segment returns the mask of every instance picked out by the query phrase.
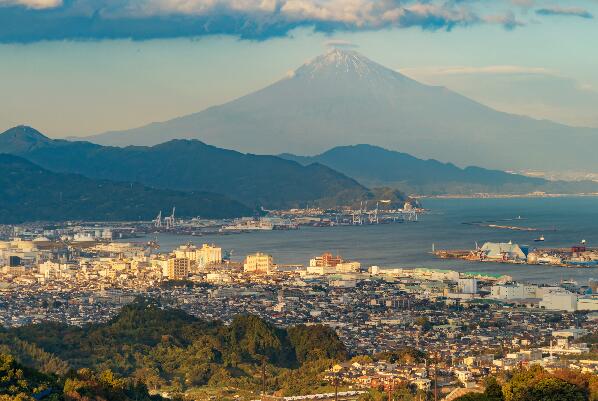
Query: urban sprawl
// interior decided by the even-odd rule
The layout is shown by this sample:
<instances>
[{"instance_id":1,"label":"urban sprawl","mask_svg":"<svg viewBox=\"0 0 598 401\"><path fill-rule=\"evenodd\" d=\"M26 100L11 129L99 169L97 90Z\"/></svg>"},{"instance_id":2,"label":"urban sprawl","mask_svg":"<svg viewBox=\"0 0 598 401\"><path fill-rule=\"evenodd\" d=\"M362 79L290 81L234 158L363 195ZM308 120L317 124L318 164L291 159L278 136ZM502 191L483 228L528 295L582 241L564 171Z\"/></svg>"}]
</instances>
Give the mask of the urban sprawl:
<instances>
[{"instance_id":1,"label":"urban sprawl","mask_svg":"<svg viewBox=\"0 0 598 401\"><path fill-rule=\"evenodd\" d=\"M333 327L348 348L357 354L372 354L402 347L426 350L429 361L397 364L386 361L351 362L335 366L330 373L330 380L338 380L356 390L405 380L421 390L429 390L432 383L445 394L461 394L463 388L475 389L478 381L488 374L512 369L523 364L539 364L548 369L571 368L598 373L598 361L585 358L591 349L579 339L590 334L598 334L598 279L586 283L562 282L556 286L514 282L510 276L433 269L368 266L321 249L304 265L280 265L264 248L244 256L242 263L231 260L226 251L214 244L182 244L171 252L160 252L158 243L116 242L115 233L106 228L89 229L76 226L33 231L26 228L4 226L0 243L0 325L10 327L53 321L76 325L106 321L115 315L123 305L133 302L138 297L159 298L163 305L182 309L203 319L230 322L237 314L252 314L268 319L280 326L321 323ZM489 244L480 249L504 255L506 245ZM431 379L430 365L434 366L435 381ZM511 243L508 249L516 252Z\"/></svg>"}]
</instances>

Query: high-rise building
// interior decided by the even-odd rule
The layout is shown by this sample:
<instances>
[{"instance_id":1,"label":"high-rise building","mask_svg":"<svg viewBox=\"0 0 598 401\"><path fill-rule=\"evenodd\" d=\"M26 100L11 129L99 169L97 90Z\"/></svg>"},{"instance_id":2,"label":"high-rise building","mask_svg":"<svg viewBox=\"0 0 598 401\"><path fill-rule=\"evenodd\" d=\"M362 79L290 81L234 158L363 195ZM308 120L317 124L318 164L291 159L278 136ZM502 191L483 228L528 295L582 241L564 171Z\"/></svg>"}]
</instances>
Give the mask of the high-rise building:
<instances>
[{"instance_id":1,"label":"high-rise building","mask_svg":"<svg viewBox=\"0 0 598 401\"><path fill-rule=\"evenodd\" d=\"M186 279L189 273L191 265L191 261L187 258L172 258L168 260L168 278L171 280L181 280Z\"/></svg>"},{"instance_id":2,"label":"high-rise building","mask_svg":"<svg viewBox=\"0 0 598 401\"><path fill-rule=\"evenodd\" d=\"M218 264L222 262L222 248L218 247L214 245L203 244L201 248L196 251L198 265L202 267L214 264Z\"/></svg>"},{"instance_id":3,"label":"high-rise building","mask_svg":"<svg viewBox=\"0 0 598 401\"><path fill-rule=\"evenodd\" d=\"M218 264L222 262L222 248L213 245L203 244L201 248L199 248L189 242L189 244L183 245L173 251L176 258L185 258L195 263L196 266L201 268L211 264Z\"/></svg>"},{"instance_id":4,"label":"high-rise building","mask_svg":"<svg viewBox=\"0 0 598 401\"><path fill-rule=\"evenodd\" d=\"M264 253L258 252L247 256L244 263L244 271L251 273L270 273L274 267L273 260L272 256Z\"/></svg>"}]
</instances>

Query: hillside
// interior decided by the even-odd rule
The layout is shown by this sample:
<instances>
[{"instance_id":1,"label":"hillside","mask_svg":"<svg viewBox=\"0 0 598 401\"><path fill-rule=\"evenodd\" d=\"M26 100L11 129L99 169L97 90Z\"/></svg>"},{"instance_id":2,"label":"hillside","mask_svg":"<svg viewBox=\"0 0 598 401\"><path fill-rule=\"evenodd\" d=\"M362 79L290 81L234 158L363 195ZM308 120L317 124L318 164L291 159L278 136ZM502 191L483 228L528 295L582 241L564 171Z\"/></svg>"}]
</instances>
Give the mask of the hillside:
<instances>
[{"instance_id":1,"label":"hillside","mask_svg":"<svg viewBox=\"0 0 598 401\"><path fill-rule=\"evenodd\" d=\"M423 160L408 154L389 150L377 146L361 145L335 147L317 156L300 156L289 154L281 154L280 157L296 161L303 164L320 163L354 178L365 185L398 187L410 193L431 195L438 194L466 194L482 192L497 193L527 193L535 191L554 192L559 193L598 192L598 183L590 182L556 182L477 167L460 168L451 163L443 163L433 159Z\"/></svg>"},{"instance_id":2,"label":"hillside","mask_svg":"<svg viewBox=\"0 0 598 401\"><path fill-rule=\"evenodd\" d=\"M174 140L151 147L133 146L123 148L102 146L86 142L73 142L62 140L51 140L29 127L16 127L0 135L0 152L16 154L52 171L81 174L91 178L135 182L153 187L183 191L205 191L223 194L251 207L282 208L317 204L328 207L374 198L373 193L353 179L318 163L305 166L298 163L273 156L261 156L236 152L211 146L196 140ZM397 193L397 201L402 202L403 196Z\"/></svg>"},{"instance_id":3,"label":"hillside","mask_svg":"<svg viewBox=\"0 0 598 401\"><path fill-rule=\"evenodd\" d=\"M83 369L76 372L72 372L66 377L59 377L42 373L36 370L18 363L12 355L0 353L0 401L27 401L46 400L51 401L66 400L71 401L80 400L149 401L160 401L165 399L157 395L151 396L144 385L130 378L121 378L108 371L97 374L88 369Z\"/></svg>"},{"instance_id":4,"label":"hillside","mask_svg":"<svg viewBox=\"0 0 598 401\"><path fill-rule=\"evenodd\" d=\"M101 220L150 220L161 210L167 211L176 206L178 215L182 217L201 216L211 218L234 217L252 214L252 210L238 202L229 199L221 195L204 192L187 193L178 191L153 189L140 184L111 182L106 180L94 180L79 175L50 172L22 158L0 153L0 223L5 224L19 223L28 221Z\"/></svg>"},{"instance_id":5,"label":"hillside","mask_svg":"<svg viewBox=\"0 0 598 401\"><path fill-rule=\"evenodd\" d=\"M50 323L11 329L0 330L0 346L13 344L17 340L29 344L28 348L23 347L11 349L18 361L33 360L33 367L46 373L64 373L45 369L47 358L58 358L75 370L86 368L98 371L108 369L116 374L133 377L151 389L169 388L181 391L191 388L207 386L217 390L227 387L259 391L261 384L260 372L262 364L266 365L269 378L268 385L277 390L299 385L305 388L317 387L317 383L309 381L314 372L300 383L300 378L316 366L317 375L334 360L341 361L347 359L348 351L332 329L321 325L280 328L255 316L237 316L229 326L217 321L209 322L198 319L180 310L165 307L153 300L139 300L122 308L117 316L105 323L76 327ZM47 356L31 358L32 350L43 350Z\"/></svg>"},{"instance_id":6,"label":"hillside","mask_svg":"<svg viewBox=\"0 0 598 401\"><path fill-rule=\"evenodd\" d=\"M316 58L270 86L224 104L192 114L130 130L111 132L87 138L93 142L110 145L152 145L176 138L198 139L220 147L261 154L276 154L286 152L305 154L318 154L334 146L367 143L423 157L452 162L460 166L472 165L503 170L536 169L558 171L568 170L598 172L598 161L593 151L598 145L598 129L571 127L547 121L497 111L442 87L425 85L381 65L354 51L335 49Z\"/></svg>"}]
</instances>

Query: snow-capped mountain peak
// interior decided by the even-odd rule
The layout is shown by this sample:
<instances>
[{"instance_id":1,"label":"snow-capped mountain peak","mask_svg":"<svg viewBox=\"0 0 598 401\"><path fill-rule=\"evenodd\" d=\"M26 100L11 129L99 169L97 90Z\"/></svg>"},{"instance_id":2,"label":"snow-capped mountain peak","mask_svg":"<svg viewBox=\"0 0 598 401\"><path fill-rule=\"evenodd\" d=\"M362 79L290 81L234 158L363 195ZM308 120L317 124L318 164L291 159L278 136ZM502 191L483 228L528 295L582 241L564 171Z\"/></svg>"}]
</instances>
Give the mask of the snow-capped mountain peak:
<instances>
[{"instance_id":1,"label":"snow-capped mountain peak","mask_svg":"<svg viewBox=\"0 0 598 401\"><path fill-rule=\"evenodd\" d=\"M333 49L298 68L293 74L262 89L229 102L197 113L123 132L111 132L93 138L98 144L151 145L175 138L196 138L213 145L259 154L293 153L314 154L339 145L365 143L436 159L452 161L462 165L474 165L502 169L542 169L549 159L554 169L597 169L598 165L595 150L598 145L598 131L568 127L544 121L498 112L447 89L420 83L381 65L354 51ZM570 147L575 140L585 143L584 147Z\"/></svg>"},{"instance_id":2,"label":"snow-capped mountain peak","mask_svg":"<svg viewBox=\"0 0 598 401\"><path fill-rule=\"evenodd\" d=\"M308 62L295 71L293 76L314 78L318 76L324 76L328 77L332 74L338 75L343 74L349 75L355 78L365 78L377 76L383 76L388 77L394 75L403 76L379 64L374 62L356 51L335 48L319 56Z\"/></svg>"}]
</instances>

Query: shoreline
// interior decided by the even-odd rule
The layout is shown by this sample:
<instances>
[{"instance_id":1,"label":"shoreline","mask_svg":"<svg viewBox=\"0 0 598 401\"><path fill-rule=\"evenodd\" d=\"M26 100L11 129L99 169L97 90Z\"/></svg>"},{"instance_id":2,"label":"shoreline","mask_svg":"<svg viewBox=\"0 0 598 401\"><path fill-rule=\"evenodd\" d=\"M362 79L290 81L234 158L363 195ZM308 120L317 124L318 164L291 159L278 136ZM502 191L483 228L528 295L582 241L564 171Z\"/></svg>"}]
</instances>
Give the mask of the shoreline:
<instances>
[{"instance_id":1,"label":"shoreline","mask_svg":"<svg viewBox=\"0 0 598 401\"><path fill-rule=\"evenodd\" d=\"M575 197L598 197L598 193L586 193L566 194L538 193L516 194L486 193L478 193L476 194L452 194L430 195L411 195L409 196L415 199L507 199L514 198L512 199L525 198L534 198L539 199Z\"/></svg>"}]
</instances>

